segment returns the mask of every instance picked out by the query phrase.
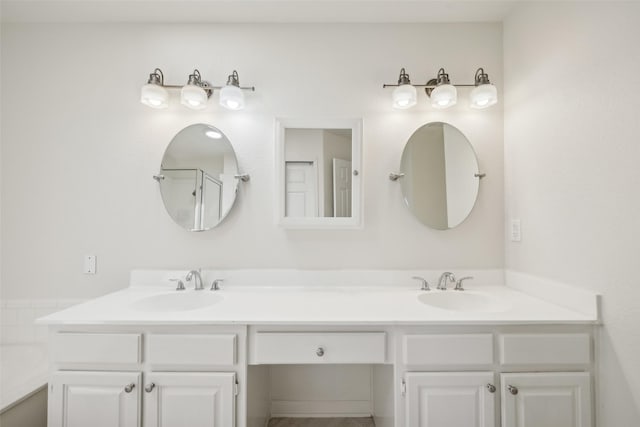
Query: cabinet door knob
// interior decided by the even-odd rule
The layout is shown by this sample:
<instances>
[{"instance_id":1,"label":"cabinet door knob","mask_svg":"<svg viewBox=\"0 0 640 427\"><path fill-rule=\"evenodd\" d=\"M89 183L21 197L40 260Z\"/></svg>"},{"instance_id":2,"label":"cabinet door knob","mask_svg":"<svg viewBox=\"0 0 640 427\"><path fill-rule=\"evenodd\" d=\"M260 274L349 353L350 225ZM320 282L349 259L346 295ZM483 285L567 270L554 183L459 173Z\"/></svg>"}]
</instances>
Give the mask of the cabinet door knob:
<instances>
[{"instance_id":1,"label":"cabinet door knob","mask_svg":"<svg viewBox=\"0 0 640 427\"><path fill-rule=\"evenodd\" d=\"M131 393L134 388L135 388L135 384L133 383L129 383L131 384L126 385L124 389L125 392L127 393Z\"/></svg>"},{"instance_id":2,"label":"cabinet door knob","mask_svg":"<svg viewBox=\"0 0 640 427\"><path fill-rule=\"evenodd\" d=\"M513 395L517 395L518 393L518 388L514 386L508 385L508 391Z\"/></svg>"},{"instance_id":3,"label":"cabinet door knob","mask_svg":"<svg viewBox=\"0 0 640 427\"><path fill-rule=\"evenodd\" d=\"M486 387L490 393L495 393L496 389L496 388L492 383L491 385L490 383L486 385Z\"/></svg>"},{"instance_id":4,"label":"cabinet door knob","mask_svg":"<svg viewBox=\"0 0 640 427\"><path fill-rule=\"evenodd\" d=\"M325 352L324 348L322 347L318 347L316 351L316 355L319 357L320 357L324 356Z\"/></svg>"},{"instance_id":5,"label":"cabinet door knob","mask_svg":"<svg viewBox=\"0 0 640 427\"><path fill-rule=\"evenodd\" d=\"M148 393L152 392L155 387L155 383L150 383L145 387L145 391Z\"/></svg>"}]
</instances>

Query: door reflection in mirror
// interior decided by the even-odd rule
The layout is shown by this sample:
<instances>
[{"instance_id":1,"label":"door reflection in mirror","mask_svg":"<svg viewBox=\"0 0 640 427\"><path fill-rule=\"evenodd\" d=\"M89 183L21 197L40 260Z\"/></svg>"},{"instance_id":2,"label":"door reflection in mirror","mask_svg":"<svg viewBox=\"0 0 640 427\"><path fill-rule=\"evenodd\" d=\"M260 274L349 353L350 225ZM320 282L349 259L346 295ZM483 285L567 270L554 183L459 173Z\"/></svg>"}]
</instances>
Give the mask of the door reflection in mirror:
<instances>
[{"instance_id":1,"label":"door reflection in mirror","mask_svg":"<svg viewBox=\"0 0 640 427\"><path fill-rule=\"evenodd\" d=\"M351 217L352 195L352 129L326 129L286 128L285 133L285 217Z\"/></svg>"}]
</instances>

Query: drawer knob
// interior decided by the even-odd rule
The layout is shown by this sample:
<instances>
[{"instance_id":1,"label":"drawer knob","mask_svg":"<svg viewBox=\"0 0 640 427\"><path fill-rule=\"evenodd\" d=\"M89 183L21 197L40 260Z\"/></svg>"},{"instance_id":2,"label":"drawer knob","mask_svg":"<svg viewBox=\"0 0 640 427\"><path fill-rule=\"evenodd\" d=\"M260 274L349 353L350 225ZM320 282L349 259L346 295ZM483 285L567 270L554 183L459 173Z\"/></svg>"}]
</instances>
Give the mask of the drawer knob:
<instances>
[{"instance_id":1,"label":"drawer knob","mask_svg":"<svg viewBox=\"0 0 640 427\"><path fill-rule=\"evenodd\" d=\"M508 391L513 395L517 395L518 393L518 388L514 386L508 385Z\"/></svg>"},{"instance_id":2,"label":"drawer knob","mask_svg":"<svg viewBox=\"0 0 640 427\"><path fill-rule=\"evenodd\" d=\"M131 393L134 388L135 388L135 384L134 383L130 383L124 387L124 391L127 393Z\"/></svg>"},{"instance_id":3,"label":"drawer knob","mask_svg":"<svg viewBox=\"0 0 640 427\"><path fill-rule=\"evenodd\" d=\"M145 387L145 391L148 393L152 392L155 387L155 383L151 383Z\"/></svg>"},{"instance_id":4,"label":"drawer knob","mask_svg":"<svg viewBox=\"0 0 640 427\"><path fill-rule=\"evenodd\" d=\"M318 347L316 351L316 355L319 357L323 357L325 353L325 351L323 347Z\"/></svg>"},{"instance_id":5,"label":"drawer knob","mask_svg":"<svg viewBox=\"0 0 640 427\"><path fill-rule=\"evenodd\" d=\"M486 387L490 393L495 393L496 389L496 388L492 383L491 385L490 383L486 385Z\"/></svg>"}]
</instances>

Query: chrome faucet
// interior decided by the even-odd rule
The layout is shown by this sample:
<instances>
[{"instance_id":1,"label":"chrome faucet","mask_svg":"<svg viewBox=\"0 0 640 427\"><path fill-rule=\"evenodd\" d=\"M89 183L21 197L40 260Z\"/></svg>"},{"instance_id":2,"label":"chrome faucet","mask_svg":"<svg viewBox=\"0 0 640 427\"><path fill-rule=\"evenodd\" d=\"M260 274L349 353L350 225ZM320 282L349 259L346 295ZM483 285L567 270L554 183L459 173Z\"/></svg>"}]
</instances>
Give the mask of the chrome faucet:
<instances>
[{"instance_id":1,"label":"chrome faucet","mask_svg":"<svg viewBox=\"0 0 640 427\"><path fill-rule=\"evenodd\" d=\"M194 289L197 290L204 290L202 278L200 271L196 270L190 270L185 277L185 281L190 281L194 278Z\"/></svg>"},{"instance_id":2,"label":"chrome faucet","mask_svg":"<svg viewBox=\"0 0 640 427\"><path fill-rule=\"evenodd\" d=\"M460 278L456 283L454 290L460 291L464 291L463 282L465 280L473 279L473 277L472 276L468 276L466 277Z\"/></svg>"},{"instance_id":3,"label":"chrome faucet","mask_svg":"<svg viewBox=\"0 0 640 427\"><path fill-rule=\"evenodd\" d=\"M411 278L420 281L422 286L421 285L421 290L424 291L430 291L430 288L428 282L422 277L418 276L414 276Z\"/></svg>"},{"instance_id":4,"label":"chrome faucet","mask_svg":"<svg viewBox=\"0 0 640 427\"><path fill-rule=\"evenodd\" d=\"M453 273L449 272L444 272L440 277L438 281L437 289L442 290L446 290L447 288L447 282L455 283L455 277Z\"/></svg>"},{"instance_id":5,"label":"chrome faucet","mask_svg":"<svg viewBox=\"0 0 640 427\"><path fill-rule=\"evenodd\" d=\"M221 290L219 285L225 280L223 279L215 279L212 283L210 290L213 291Z\"/></svg>"}]
</instances>

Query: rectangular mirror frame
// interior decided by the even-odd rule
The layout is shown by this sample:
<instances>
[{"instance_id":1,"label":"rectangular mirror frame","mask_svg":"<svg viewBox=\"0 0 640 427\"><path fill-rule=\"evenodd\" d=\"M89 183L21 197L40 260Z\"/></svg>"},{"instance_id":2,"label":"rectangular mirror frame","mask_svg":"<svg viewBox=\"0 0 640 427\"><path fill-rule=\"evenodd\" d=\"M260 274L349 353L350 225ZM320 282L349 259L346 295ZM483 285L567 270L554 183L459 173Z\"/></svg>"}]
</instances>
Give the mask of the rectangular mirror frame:
<instances>
[{"instance_id":1,"label":"rectangular mirror frame","mask_svg":"<svg viewBox=\"0 0 640 427\"><path fill-rule=\"evenodd\" d=\"M362 147L362 119L310 118L278 118L275 122L275 167L276 177L275 181L276 197L276 218L277 224L284 228L295 229L355 229L362 228L363 194ZM351 129L352 135L352 172L357 170L357 174L352 175L352 217L329 217L295 218L285 216L285 129Z\"/></svg>"}]
</instances>

